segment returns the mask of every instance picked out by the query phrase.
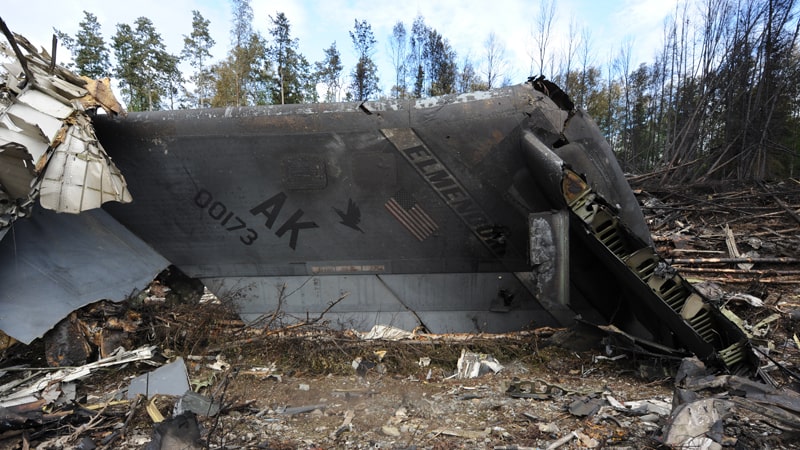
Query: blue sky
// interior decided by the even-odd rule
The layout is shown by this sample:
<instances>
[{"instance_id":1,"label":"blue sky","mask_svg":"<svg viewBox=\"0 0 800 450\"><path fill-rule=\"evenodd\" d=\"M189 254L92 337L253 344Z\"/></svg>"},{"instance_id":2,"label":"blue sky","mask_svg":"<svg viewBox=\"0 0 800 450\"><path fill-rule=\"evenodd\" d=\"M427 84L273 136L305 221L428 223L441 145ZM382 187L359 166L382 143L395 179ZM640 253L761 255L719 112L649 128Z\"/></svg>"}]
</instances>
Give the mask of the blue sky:
<instances>
[{"instance_id":1,"label":"blue sky","mask_svg":"<svg viewBox=\"0 0 800 450\"><path fill-rule=\"evenodd\" d=\"M335 41L345 63L345 70L349 71L355 59L349 34L356 19L368 21L378 42L376 57L383 91L387 92L394 75L388 46L392 28L397 21L403 21L408 29L416 16L421 13L427 25L434 28L451 42L461 59L468 55L478 65L484 56L484 41L492 30L505 46L511 81L520 83L529 75L535 46L532 36L539 10L539 2L530 0L414 0L407 1L359 0L294 1L253 0L254 28L268 35L269 16L283 11L291 23L293 36L299 38L300 50L311 63L321 59L325 48ZM178 54L182 47L182 36L191 33L191 11L197 9L210 23L211 32L217 43L212 53L215 60L224 58L229 46L231 17L229 1L221 0L133 0L118 2L87 0L62 0L57 3L47 0L26 0L24 4L16 3L14 8L2 8L0 14L12 30L25 36L35 44L49 48L53 27L74 36L85 9L97 16L108 43L118 23L132 24L138 16L147 16L152 20L170 52ZM656 50L661 46L664 20L675 8L677 0L559 0L556 4L556 19L553 26L551 51L556 60L562 58L571 20L579 29L588 28L591 38L591 52L596 64L605 65L627 41L632 43L632 66L651 61Z\"/></svg>"}]
</instances>

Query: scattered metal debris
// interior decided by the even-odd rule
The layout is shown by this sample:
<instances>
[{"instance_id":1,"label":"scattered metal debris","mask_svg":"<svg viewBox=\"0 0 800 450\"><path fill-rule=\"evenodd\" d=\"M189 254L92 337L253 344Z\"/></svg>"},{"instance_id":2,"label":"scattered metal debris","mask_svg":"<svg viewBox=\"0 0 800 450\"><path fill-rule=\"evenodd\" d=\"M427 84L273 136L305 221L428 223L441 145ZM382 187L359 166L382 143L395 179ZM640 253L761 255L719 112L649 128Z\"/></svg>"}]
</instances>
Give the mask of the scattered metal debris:
<instances>
[{"instance_id":1,"label":"scattered metal debris","mask_svg":"<svg viewBox=\"0 0 800 450\"><path fill-rule=\"evenodd\" d=\"M492 355L480 354L463 350L457 364L456 378L460 379L475 378L488 373L497 373L504 368Z\"/></svg>"},{"instance_id":2,"label":"scattered metal debris","mask_svg":"<svg viewBox=\"0 0 800 450\"><path fill-rule=\"evenodd\" d=\"M529 398L539 400L551 399L572 393L572 391L557 384L551 383L541 379L536 379L532 380L519 380L510 384L505 393L513 398Z\"/></svg>"},{"instance_id":3,"label":"scattered metal debris","mask_svg":"<svg viewBox=\"0 0 800 450\"><path fill-rule=\"evenodd\" d=\"M395 327L377 324L379 325L374 325L370 331L365 333L359 333L362 339L369 340L397 340L412 339L416 336L414 333Z\"/></svg>"},{"instance_id":4,"label":"scattered metal debris","mask_svg":"<svg viewBox=\"0 0 800 450\"><path fill-rule=\"evenodd\" d=\"M754 414L762 418L773 427L772 433L793 432L800 432L800 393L787 389L777 389L764 383L733 375L712 375L700 361L695 358L685 358L682 363L675 380L675 398L670 418L663 431L663 440L667 445L685 448L699 448L718 449L736 444L738 437L727 432L725 419L735 415L742 416Z\"/></svg>"},{"instance_id":5,"label":"scattered metal debris","mask_svg":"<svg viewBox=\"0 0 800 450\"><path fill-rule=\"evenodd\" d=\"M175 405L174 411L175 415L179 415L185 412L191 412L198 415L207 416L216 416L221 411L221 405L220 403L207 396L199 394L190 390L184 393L178 400Z\"/></svg>"},{"instance_id":6,"label":"scattered metal debris","mask_svg":"<svg viewBox=\"0 0 800 450\"><path fill-rule=\"evenodd\" d=\"M99 369L127 364L134 362L148 362L153 358L155 347L142 347L128 352L121 348L116 352L106 358L77 367L67 367L56 369L38 368L4 368L4 372L24 372L28 375L0 386L0 406L3 410L3 423L7 426L20 427L30 422L42 424L60 420L63 414L46 414L47 407L65 396L64 401L71 402L69 391L74 394L74 387L70 387L68 383L86 378ZM75 408L74 413L78 413L82 408Z\"/></svg>"},{"instance_id":7,"label":"scattered metal debris","mask_svg":"<svg viewBox=\"0 0 800 450\"><path fill-rule=\"evenodd\" d=\"M591 417L599 411L601 407L608 404L605 398L597 397L584 397L575 400L569 405L568 410L571 414L580 417Z\"/></svg>"}]
</instances>

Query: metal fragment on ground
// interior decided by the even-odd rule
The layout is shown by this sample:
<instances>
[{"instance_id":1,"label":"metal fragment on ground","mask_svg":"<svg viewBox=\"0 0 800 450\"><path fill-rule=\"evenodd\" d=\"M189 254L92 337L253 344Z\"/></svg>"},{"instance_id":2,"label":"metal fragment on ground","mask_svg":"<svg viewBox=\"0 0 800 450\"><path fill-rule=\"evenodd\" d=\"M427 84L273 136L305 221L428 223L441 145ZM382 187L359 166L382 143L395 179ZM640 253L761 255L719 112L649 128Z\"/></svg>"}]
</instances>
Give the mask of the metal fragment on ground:
<instances>
[{"instance_id":1,"label":"metal fragment on ground","mask_svg":"<svg viewBox=\"0 0 800 450\"><path fill-rule=\"evenodd\" d=\"M179 357L174 361L133 379L128 387L127 398L134 398L141 393L149 398L159 394L180 396L190 390L188 376L186 367L182 358Z\"/></svg>"},{"instance_id":2,"label":"metal fragment on ground","mask_svg":"<svg viewBox=\"0 0 800 450\"><path fill-rule=\"evenodd\" d=\"M393 341L407 339L412 339L415 335L414 333L395 327L378 324L373 326L369 332L365 333L357 333L361 339L368 340L389 340Z\"/></svg>"},{"instance_id":3,"label":"metal fragment on ground","mask_svg":"<svg viewBox=\"0 0 800 450\"><path fill-rule=\"evenodd\" d=\"M581 417L590 417L599 411L601 407L607 404L606 400L603 398L597 398L585 397L573 401L568 408L569 412L573 415Z\"/></svg>"},{"instance_id":4,"label":"metal fragment on ground","mask_svg":"<svg viewBox=\"0 0 800 450\"><path fill-rule=\"evenodd\" d=\"M188 411L199 415L212 417L217 415L221 408L220 403L207 396L188 390L177 400L175 407L175 414L178 415L184 412Z\"/></svg>"},{"instance_id":5,"label":"metal fragment on ground","mask_svg":"<svg viewBox=\"0 0 800 450\"><path fill-rule=\"evenodd\" d=\"M733 404L723 399L708 398L691 403L680 405L673 412L664 442L668 445L683 448L701 448L711 450L717 450L723 447L708 435L721 426L721 421L727 417Z\"/></svg>"},{"instance_id":6,"label":"metal fragment on ground","mask_svg":"<svg viewBox=\"0 0 800 450\"><path fill-rule=\"evenodd\" d=\"M98 369L131 363L137 361L149 361L153 356L154 347L143 347L129 351L122 349L110 356L91 363L76 367L69 367L56 370L36 372L19 383L2 385L3 389L0 393L0 407L4 407L34 402L38 402L43 397L42 393L47 389L57 388L59 384L85 378Z\"/></svg>"},{"instance_id":7,"label":"metal fragment on ground","mask_svg":"<svg viewBox=\"0 0 800 450\"><path fill-rule=\"evenodd\" d=\"M675 378L675 397L678 401L674 402L670 419L663 429L663 439L666 444L685 448L698 446L711 449L718 448L736 438L724 427L728 424L723 419L732 415L740 416L756 413L766 418L774 429L793 432L800 432L800 393L787 389L778 389L761 382L734 375L723 375L713 376L697 358L685 358Z\"/></svg>"},{"instance_id":8,"label":"metal fragment on ground","mask_svg":"<svg viewBox=\"0 0 800 450\"><path fill-rule=\"evenodd\" d=\"M475 378L488 373L496 373L504 368L493 356L485 354L481 354L463 350L457 364L457 378L462 379Z\"/></svg>"}]
</instances>

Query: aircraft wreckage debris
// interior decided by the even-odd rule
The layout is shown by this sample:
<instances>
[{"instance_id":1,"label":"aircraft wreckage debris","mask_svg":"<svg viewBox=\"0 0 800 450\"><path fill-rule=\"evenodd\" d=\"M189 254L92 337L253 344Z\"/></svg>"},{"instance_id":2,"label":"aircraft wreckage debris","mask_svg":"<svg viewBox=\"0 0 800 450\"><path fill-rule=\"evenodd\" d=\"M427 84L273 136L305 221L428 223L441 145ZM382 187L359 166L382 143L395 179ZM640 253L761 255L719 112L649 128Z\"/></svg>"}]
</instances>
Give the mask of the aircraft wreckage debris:
<instances>
[{"instance_id":1,"label":"aircraft wreckage debris","mask_svg":"<svg viewBox=\"0 0 800 450\"><path fill-rule=\"evenodd\" d=\"M23 37L12 33L0 18L0 25L8 43L0 41L0 50L5 56L0 82L3 94L0 98L0 259L7 270L0 270L0 303L4 312L0 316L0 329L22 342L28 342L41 335L77 308L101 299L121 300L148 282L165 266L167 262L99 208L108 201L128 203L132 200L124 178L96 136L92 122L101 108L107 115L125 114L124 110L111 94L108 80L92 81L78 76L58 65L46 51L39 51ZM109 270L123 274L124 282L108 282L102 275ZM5 237L14 226L13 239ZM81 360L79 350L73 357Z\"/></svg>"},{"instance_id":2,"label":"aircraft wreckage debris","mask_svg":"<svg viewBox=\"0 0 800 450\"><path fill-rule=\"evenodd\" d=\"M366 439L389 446L391 442L415 442L422 448L445 442L491 448L509 447L560 448L569 444L595 448L620 444L635 448L655 445L659 440L680 439L690 429L725 443L736 441L751 446L760 439L782 439L800 420L794 394L735 375L712 375L697 359L685 360L672 389L662 382L630 377L646 362L656 362L670 368L669 360L655 357L618 358L638 352L608 341L602 355L597 335L588 334L589 352L554 348L552 343L568 330L548 329L502 335L408 333L397 341L398 329L381 340L368 333L319 330L310 325L305 329L294 327L228 352L237 358L211 353L166 359L151 347L115 355L114 359L76 368L43 369L14 391L28 385L47 388L0 412L12 426L4 430L39 429L33 442L92 443L100 446L114 441L119 448L165 448L163 442L181 442L213 448L235 441L254 446L276 437L312 439L318 446L354 446ZM197 315L195 304L172 305L156 300L137 307L150 312L139 327L162 330L155 341L180 344L174 337L208 320ZM685 419L709 402L680 409L670 400L679 390L697 392L697 399L711 398L720 408L723 430L720 435L715 424ZM231 325L207 325L206 335L215 337L209 344L240 338L247 329L228 320L230 312L214 321ZM502 353L502 369L461 377L466 362L493 361L486 347ZM11 387L12 381L37 369L23 368L16 370L0 369L0 381ZM176 387L171 395L155 394L147 401L142 385L157 390L160 379ZM778 359L800 354L797 349L776 348L771 357ZM358 355L360 362L371 361L372 368L350 367L349 355ZM68 420L76 431L65 437L56 432ZM110 379L96 367L120 367ZM781 426L777 429L763 428L762 416ZM738 312L762 308L740 301ZM320 374L301 375L315 367L327 367ZM41 379L51 373L77 374L79 379L58 375ZM280 363L295 351L296 363ZM527 363L505 358L510 354L520 355ZM559 342L579 341L572 333ZM347 421L346 410L359 411ZM238 423L253 424L244 431ZM683 394L681 402L695 401ZM79 401L80 408L63 399ZM477 418L488 414L487 423ZM547 362L537 369L537 360Z\"/></svg>"},{"instance_id":3,"label":"aircraft wreckage debris","mask_svg":"<svg viewBox=\"0 0 800 450\"><path fill-rule=\"evenodd\" d=\"M89 407L78 406L75 382L103 367L163 363L150 346L128 352L142 326L137 315L93 320L75 311L98 300L130 298L167 266L208 287L222 298L202 304L234 305L249 328L233 325L230 342L216 344L227 352L319 327L354 329L344 335L353 349L381 346L348 357L350 382L387 381L401 355L383 348L391 344L415 349L411 382L470 383L501 379L505 389L460 385L421 403L427 417L447 417L461 408L520 409L529 401L550 402L558 412L618 428L603 435L581 425L566 431L527 412L517 415L538 423L530 429L545 435L547 448L605 445L633 422L650 431L662 427L661 442L676 446L720 446L739 440L725 430L726 417L757 413L782 432L797 432L797 395L748 379L753 375L772 382L779 372L798 376L782 362L769 332L783 319L776 300L741 292L714 297L680 272L702 273L697 267L762 283L794 283L794 271L769 272L768 264L797 264L796 228L761 230L782 240L772 247L754 235L743 242L726 223L699 237L724 245L726 250L688 247L686 208L644 201L645 211L665 214L654 222L646 219L610 148L591 119L554 84L542 78L493 91L416 100L133 113L126 116L105 82L80 79L0 23L10 45L0 48L8 57L0 107L0 290L0 329L26 344L47 332L45 359L59 370L21 368L26 375L0 385L0 423L11 431L56 423L67 418L81 424L68 436L55 437L52 445L94 444L84 435L97 430L103 446L120 439L161 375L171 395L154 394L143 408L158 427L138 444L163 449L175 438L190 447L208 443L233 411L249 413L254 399L225 403L228 388L244 377L286 388L303 403L259 404L254 419L263 431L286 432L295 416L336 419L322 433L335 444L350 443L359 418L338 408L319 387L323 381L297 382L277 370L278 365L247 367L216 354L213 360L170 357L171 363L141 375L127 389L130 400L117 399L118 390ZM454 369L419 351L459 343L492 342L484 333L510 332L520 337L497 342L530 342L576 321L603 332L606 355L592 355L566 371L566 379L530 377L485 352L463 348ZM618 396L581 384L604 364L627 364L624 354L645 356L657 362L637 367L643 373L669 378L669 364L683 360L668 421L664 398L616 400ZM468 423L424 423L396 408L392 418L370 428L389 440L424 432L427 440L458 438L475 445L514 440L508 427ZM785 216L798 220L782 191L762 184L761 193ZM376 402L379 391L349 387L329 389L348 400ZM116 405L125 409L123 426L112 432L105 422ZM181 405L166 419L161 411L179 395ZM166 328L183 320L174 313L159 318ZM667 237L656 234L672 223L681 228ZM438 402L447 398L459 404L447 412ZM683 359L693 353L711 371L705 374L696 360ZM99 307L111 316L128 310ZM6 367L0 377L22 373ZM677 248L661 253L665 240ZM760 210L748 217L774 217ZM800 345L795 334L784 345ZM711 258L687 258L693 251ZM131 204L128 182L138 201ZM516 332L536 327L546 332ZM563 354L556 366L573 358ZM196 331L186 327L182 339Z\"/></svg>"},{"instance_id":4,"label":"aircraft wreckage debris","mask_svg":"<svg viewBox=\"0 0 800 450\"><path fill-rule=\"evenodd\" d=\"M25 184L39 180L29 193L2 182L30 207L37 196L43 207L76 213L116 199L94 215L108 221L106 233L81 224L72 239L84 254L26 246L53 239L46 231L58 223L42 212L19 224L20 248L0 248L0 252L25 252L33 263L23 271L0 266L0 275L19 297L63 296L65 305L81 305L104 298L119 300L121 288L141 289L133 283L171 263L221 296L239 297L244 320L256 324L280 309L282 317L322 316L344 323L391 322L404 328L421 327L430 331L506 331L536 325L568 325L576 313L600 323L619 320L614 326L671 347L688 349L709 363L728 370L753 372L755 359L742 332L657 255L637 202L608 145L590 119L554 84L542 78L478 95L446 96L434 99L322 105L298 109L292 106L194 112L151 112L112 117L121 110L100 83L88 83L55 64L45 52L36 52L24 38L6 33L12 48L3 47L17 63L8 65L7 85L12 94L3 120L17 149L28 149L16 156L37 161ZM13 319L27 306L4 295L0 300L14 308L0 323L6 333L28 342L58 321L51 316L21 328ZM67 180L85 177L46 172L66 167L104 175L101 184L72 187ZM45 264L82 268L42 286L32 282ZM224 164L239 166L237 198L214 172ZM140 257L124 279L108 268L132 262L121 255L131 251ZM91 275L108 281L100 291L83 288ZM130 198L118 165L137 191L138 201L129 205ZM91 117L82 111L102 104L110 114ZM79 160L106 164L96 170L66 162ZM125 245L111 244L109 239L92 248L103 236L127 238ZM221 137L226 141L225 161L216 160ZM249 149L269 141L271 146L256 156ZM84 345L69 357L79 360L89 351ZM15 122L35 104L44 109ZM620 303L633 313L617 320ZM75 204L89 193L97 202ZM46 137L33 151L33 139L41 134ZM281 164L260 164L252 158L277 161ZM585 259L581 270L569 258ZM302 122L306 135L292 128ZM315 144L317 138L330 141L328 146ZM65 284L79 284L79 290L63 288ZM112 230L117 223L131 231ZM265 237L260 223L274 235ZM238 239L243 247L225 244ZM347 205L347 213L332 205ZM344 139L341 128L352 130Z\"/></svg>"},{"instance_id":5,"label":"aircraft wreckage debris","mask_svg":"<svg viewBox=\"0 0 800 450\"><path fill-rule=\"evenodd\" d=\"M57 65L53 66L51 56L44 51L38 52L25 38L11 33L0 18L0 23L10 47L0 41L0 51L13 60L4 64L5 72L1 87L5 94L0 103L0 156L3 170L0 174L0 194L7 200L0 203L0 214L5 219L0 225L0 238L8 231L8 227L18 218L29 216L34 202L38 199L42 207L59 212L77 213L99 207L106 201L131 202L124 179L95 136L88 111L101 107L109 114L125 113L111 93L108 80L95 81L79 77Z\"/></svg>"}]
</instances>

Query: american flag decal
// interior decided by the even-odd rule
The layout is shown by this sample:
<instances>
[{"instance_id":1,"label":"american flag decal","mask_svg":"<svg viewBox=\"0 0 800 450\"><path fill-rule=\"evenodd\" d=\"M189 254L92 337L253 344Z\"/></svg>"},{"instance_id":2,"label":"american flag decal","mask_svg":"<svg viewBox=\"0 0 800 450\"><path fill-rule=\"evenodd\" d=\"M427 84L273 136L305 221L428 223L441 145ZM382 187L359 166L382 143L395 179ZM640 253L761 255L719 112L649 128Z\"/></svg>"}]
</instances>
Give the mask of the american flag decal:
<instances>
[{"instance_id":1,"label":"american flag decal","mask_svg":"<svg viewBox=\"0 0 800 450\"><path fill-rule=\"evenodd\" d=\"M438 226L434 220L418 205L412 195L404 190L400 190L391 198L384 205L391 215L396 219L416 238L421 242L438 230Z\"/></svg>"}]
</instances>

